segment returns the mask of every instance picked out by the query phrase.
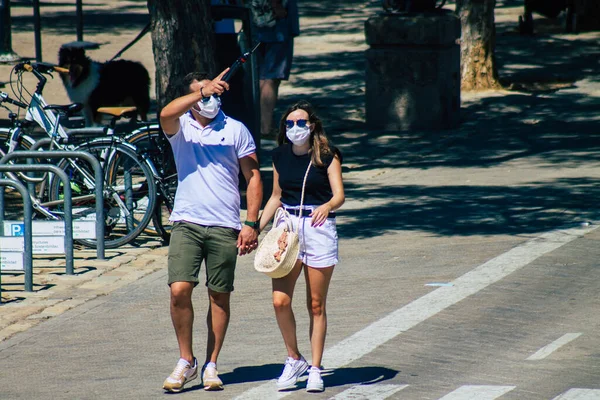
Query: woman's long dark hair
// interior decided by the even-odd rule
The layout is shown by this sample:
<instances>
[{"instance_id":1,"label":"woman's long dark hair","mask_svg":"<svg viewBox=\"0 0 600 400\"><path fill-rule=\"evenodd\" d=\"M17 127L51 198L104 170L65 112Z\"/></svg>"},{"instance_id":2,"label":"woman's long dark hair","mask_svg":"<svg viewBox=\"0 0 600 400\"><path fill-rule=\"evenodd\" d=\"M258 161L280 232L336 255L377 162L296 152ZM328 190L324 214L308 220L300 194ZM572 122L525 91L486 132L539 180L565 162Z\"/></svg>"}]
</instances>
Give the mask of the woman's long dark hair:
<instances>
[{"instance_id":1,"label":"woman's long dark hair","mask_svg":"<svg viewBox=\"0 0 600 400\"><path fill-rule=\"evenodd\" d=\"M309 102L302 100L289 107L283 115L280 122L277 140L278 145L290 142L286 134L286 120L290 113L300 109L305 111L309 117L308 121L312 127L309 140L310 144L309 154L310 152L313 165L322 167L324 164L322 160L322 156L331 156L341 158L338 151L331 145L330 141L326 135L321 121L315 112L313 107Z\"/></svg>"}]
</instances>

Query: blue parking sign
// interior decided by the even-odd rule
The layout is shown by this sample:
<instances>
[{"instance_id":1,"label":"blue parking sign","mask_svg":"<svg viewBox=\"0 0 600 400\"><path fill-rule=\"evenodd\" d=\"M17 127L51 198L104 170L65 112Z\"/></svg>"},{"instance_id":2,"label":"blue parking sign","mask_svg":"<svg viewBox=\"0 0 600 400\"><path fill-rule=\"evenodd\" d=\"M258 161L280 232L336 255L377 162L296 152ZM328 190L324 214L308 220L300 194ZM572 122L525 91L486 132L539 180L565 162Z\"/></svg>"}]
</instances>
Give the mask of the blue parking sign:
<instances>
[{"instance_id":1,"label":"blue parking sign","mask_svg":"<svg viewBox=\"0 0 600 400\"><path fill-rule=\"evenodd\" d=\"M11 236L24 236L24 223L20 223L14 224L14 223L10 225L10 228Z\"/></svg>"}]
</instances>

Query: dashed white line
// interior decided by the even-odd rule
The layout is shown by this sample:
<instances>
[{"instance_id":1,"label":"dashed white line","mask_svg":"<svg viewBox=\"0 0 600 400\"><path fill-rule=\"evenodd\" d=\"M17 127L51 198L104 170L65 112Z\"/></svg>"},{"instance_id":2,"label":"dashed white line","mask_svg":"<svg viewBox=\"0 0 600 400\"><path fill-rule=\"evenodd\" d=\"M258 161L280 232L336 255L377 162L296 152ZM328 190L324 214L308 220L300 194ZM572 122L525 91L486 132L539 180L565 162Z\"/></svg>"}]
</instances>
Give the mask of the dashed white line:
<instances>
[{"instance_id":1,"label":"dashed white line","mask_svg":"<svg viewBox=\"0 0 600 400\"><path fill-rule=\"evenodd\" d=\"M515 386L478 385L464 385L438 400L493 400L509 392L515 388Z\"/></svg>"},{"instance_id":2,"label":"dashed white line","mask_svg":"<svg viewBox=\"0 0 600 400\"><path fill-rule=\"evenodd\" d=\"M533 354L526 359L532 361L542 360L561 347L567 344L582 335L582 333L568 333L551 343L543 347Z\"/></svg>"},{"instance_id":3,"label":"dashed white line","mask_svg":"<svg viewBox=\"0 0 600 400\"><path fill-rule=\"evenodd\" d=\"M554 398L553 400L600 400L600 389L571 389L566 392Z\"/></svg>"},{"instance_id":4,"label":"dashed white line","mask_svg":"<svg viewBox=\"0 0 600 400\"><path fill-rule=\"evenodd\" d=\"M452 282L453 286L441 287L395 311L324 351L323 365L330 369L336 369L349 364L362 357L393 338L451 306L502 279L529 264L538 258L600 227L593 225L549 232L520 245L497 257L492 259L460 277ZM277 399L285 397L294 392L276 392L275 381L270 381L240 394L236 399Z\"/></svg>"},{"instance_id":5,"label":"dashed white line","mask_svg":"<svg viewBox=\"0 0 600 400\"><path fill-rule=\"evenodd\" d=\"M401 390L407 387L408 385L378 384L364 384L354 386L344 391L329 399L330 400L384 400Z\"/></svg>"}]
</instances>

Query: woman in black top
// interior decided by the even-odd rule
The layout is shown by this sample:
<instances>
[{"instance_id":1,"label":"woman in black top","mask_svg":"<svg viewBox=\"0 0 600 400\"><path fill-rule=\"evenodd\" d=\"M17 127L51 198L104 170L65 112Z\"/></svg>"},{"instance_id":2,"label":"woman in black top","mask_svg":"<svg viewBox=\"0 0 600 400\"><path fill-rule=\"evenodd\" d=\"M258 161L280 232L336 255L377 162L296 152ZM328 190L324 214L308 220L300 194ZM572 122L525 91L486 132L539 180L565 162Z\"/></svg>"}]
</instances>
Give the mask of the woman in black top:
<instances>
[{"instance_id":1,"label":"woman in black top","mask_svg":"<svg viewBox=\"0 0 600 400\"><path fill-rule=\"evenodd\" d=\"M334 268L338 261L338 249L335 212L345 201L341 169L341 153L329 143L320 120L309 103L302 101L289 108L280 122L278 141L279 147L273 152L273 191L260 219L261 231L273 217L278 207L284 207L291 215L300 240L300 252L295 267L286 277L272 280L275 313L288 353L283 372L276 383L279 390L295 387L297 380L308 368L308 364L299 351L297 344L296 325L291 305L295 285L300 273L304 268L307 290L307 303L310 320L310 333L312 356L312 365L307 383L307 391L314 392L324 391L324 387L320 369L327 327L327 320L325 307L328 288ZM310 167L306 179L302 217L299 217L303 181L310 162Z\"/></svg>"}]
</instances>

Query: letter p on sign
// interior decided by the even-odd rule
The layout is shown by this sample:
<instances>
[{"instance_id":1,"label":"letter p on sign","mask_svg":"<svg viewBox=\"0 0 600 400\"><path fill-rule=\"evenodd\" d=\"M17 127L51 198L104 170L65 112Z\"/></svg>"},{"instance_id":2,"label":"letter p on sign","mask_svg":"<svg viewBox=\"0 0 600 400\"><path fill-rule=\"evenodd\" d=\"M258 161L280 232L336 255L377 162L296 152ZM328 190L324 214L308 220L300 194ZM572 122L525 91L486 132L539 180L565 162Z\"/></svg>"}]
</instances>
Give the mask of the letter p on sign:
<instances>
[{"instance_id":1,"label":"letter p on sign","mask_svg":"<svg viewBox=\"0 0 600 400\"><path fill-rule=\"evenodd\" d=\"M11 232L11 236L24 236L24 224L11 224L10 230Z\"/></svg>"}]
</instances>

